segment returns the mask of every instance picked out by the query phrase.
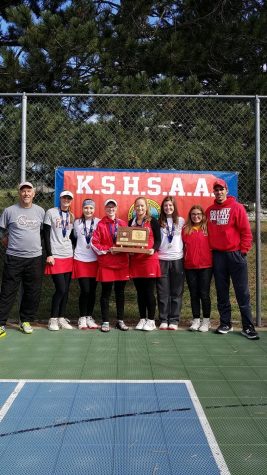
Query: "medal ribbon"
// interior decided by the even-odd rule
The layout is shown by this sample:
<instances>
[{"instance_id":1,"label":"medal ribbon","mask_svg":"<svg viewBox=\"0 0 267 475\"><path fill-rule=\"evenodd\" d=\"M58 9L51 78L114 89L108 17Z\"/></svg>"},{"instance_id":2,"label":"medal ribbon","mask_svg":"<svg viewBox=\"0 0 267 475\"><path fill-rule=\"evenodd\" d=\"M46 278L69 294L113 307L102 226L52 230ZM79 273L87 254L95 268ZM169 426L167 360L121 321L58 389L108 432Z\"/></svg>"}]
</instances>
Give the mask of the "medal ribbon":
<instances>
[{"instance_id":1,"label":"medal ribbon","mask_svg":"<svg viewBox=\"0 0 267 475\"><path fill-rule=\"evenodd\" d=\"M144 227L144 226L146 219L145 217L144 217L141 224L138 224L137 222L137 218L135 218L135 222L132 223L132 226L143 227Z\"/></svg>"},{"instance_id":2,"label":"medal ribbon","mask_svg":"<svg viewBox=\"0 0 267 475\"><path fill-rule=\"evenodd\" d=\"M89 230L88 229L86 226L86 219L84 222L84 231L85 239L88 246L90 243L94 228L94 218L93 220L92 218L91 223Z\"/></svg>"},{"instance_id":3,"label":"medal ribbon","mask_svg":"<svg viewBox=\"0 0 267 475\"><path fill-rule=\"evenodd\" d=\"M116 243L116 241L118 230L118 222L115 218L114 223L114 233L113 230L113 224L110 223L109 226L110 233L114 244Z\"/></svg>"},{"instance_id":4,"label":"medal ribbon","mask_svg":"<svg viewBox=\"0 0 267 475\"><path fill-rule=\"evenodd\" d=\"M63 213L61 209L59 209L59 214L61 218L62 234L64 239L66 236L67 230L69 223L69 213L67 210L66 215L66 220L64 220L63 215Z\"/></svg>"},{"instance_id":5,"label":"medal ribbon","mask_svg":"<svg viewBox=\"0 0 267 475\"><path fill-rule=\"evenodd\" d=\"M175 231L175 227L174 223L172 223L172 227L170 228L167 222L166 224L167 234L168 242L170 243L172 242Z\"/></svg>"}]
</instances>

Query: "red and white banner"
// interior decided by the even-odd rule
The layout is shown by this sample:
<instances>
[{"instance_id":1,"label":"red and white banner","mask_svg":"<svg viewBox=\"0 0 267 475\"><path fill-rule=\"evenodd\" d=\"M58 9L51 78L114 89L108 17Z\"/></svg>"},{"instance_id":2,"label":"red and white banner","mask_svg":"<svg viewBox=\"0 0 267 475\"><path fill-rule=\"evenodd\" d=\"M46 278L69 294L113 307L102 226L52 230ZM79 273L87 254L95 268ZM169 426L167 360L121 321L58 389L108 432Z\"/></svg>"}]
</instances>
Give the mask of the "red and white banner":
<instances>
[{"instance_id":1,"label":"red and white banner","mask_svg":"<svg viewBox=\"0 0 267 475\"><path fill-rule=\"evenodd\" d=\"M238 174L234 172L209 172L187 171L137 170L83 169L57 168L56 173L56 182L55 205L59 206L59 194L65 188L74 194L72 209L76 218L81 215L82 203L85 198L92 198L96 203L96 216L100 217L104 216L104 202L109 198L114 198L118 203L118 217L127 220L132 216L134 202L137 197L142 196L147 198L151 207L153 216L158 216L162 200L169 195L176 197L179 214L185 218L192 204L199 204L205 209L211 204L214 198L213 191L213 183L218 177L223 179L228 183L229 194L237 197L237 183Z\"/></svg>"}]
</instances>

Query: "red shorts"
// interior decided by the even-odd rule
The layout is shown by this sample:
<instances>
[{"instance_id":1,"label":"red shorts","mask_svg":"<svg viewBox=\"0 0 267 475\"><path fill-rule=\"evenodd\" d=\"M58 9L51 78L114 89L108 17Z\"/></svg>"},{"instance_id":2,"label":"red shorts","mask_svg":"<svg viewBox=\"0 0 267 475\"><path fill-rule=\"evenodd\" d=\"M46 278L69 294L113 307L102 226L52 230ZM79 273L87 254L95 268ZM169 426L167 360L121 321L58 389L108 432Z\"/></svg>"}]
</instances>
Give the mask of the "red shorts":
<instances>
[{"instance_id":1,"label":"red shorts","mask_svg":"<svg viewBox=\"0 0 267 475\"><path fill-rule=\"evenodd\" d=\"M71 257L69 258L55 258L55 263L53 266L49 264L46 263L44 273L46 275L61 274L65 273L72 272L73 268L73 258Z\"/></svg>"},{"instance_id":2,"label":"red shorts","mask_svg":"<svg viewBox=\"0 0 267 475\"><path fill-rule=\"evenodd\" d=\"M98 268L98 261L87 262L81 261L74 259L73 264L72 280L73 279L83 278L90 277L96 277Z\"/></svg>"}]
</instances>

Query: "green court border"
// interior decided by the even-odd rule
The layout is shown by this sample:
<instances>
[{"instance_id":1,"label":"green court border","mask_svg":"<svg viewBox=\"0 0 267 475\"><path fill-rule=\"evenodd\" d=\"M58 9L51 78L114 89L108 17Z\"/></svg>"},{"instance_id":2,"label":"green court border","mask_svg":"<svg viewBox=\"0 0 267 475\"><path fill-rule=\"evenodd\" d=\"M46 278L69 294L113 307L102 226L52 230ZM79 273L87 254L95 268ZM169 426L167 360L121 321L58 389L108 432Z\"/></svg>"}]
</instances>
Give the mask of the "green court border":
<instances>
[{"instance_id":1,"label":"green court border","mask_svg":"<svg viewBox=\"0 0 267 475\"><path fill-rule=\"evenodd\" d=\"M195 390L228 467L231 475L267 475L267 332L260 331L260 341L250 341L243 337L236 331L227 335L218 335L210 331L206 334L190 332L182 329L176 332L144 332L130 331L125 333L113 330L108 335L97 331L68 331L50 332L43 328L36 328L32 335L25 335L12 328L7 328L7 337L0 339L0 379L55 379L66 380L190 380Z\"/></svg>"}]
</instances>

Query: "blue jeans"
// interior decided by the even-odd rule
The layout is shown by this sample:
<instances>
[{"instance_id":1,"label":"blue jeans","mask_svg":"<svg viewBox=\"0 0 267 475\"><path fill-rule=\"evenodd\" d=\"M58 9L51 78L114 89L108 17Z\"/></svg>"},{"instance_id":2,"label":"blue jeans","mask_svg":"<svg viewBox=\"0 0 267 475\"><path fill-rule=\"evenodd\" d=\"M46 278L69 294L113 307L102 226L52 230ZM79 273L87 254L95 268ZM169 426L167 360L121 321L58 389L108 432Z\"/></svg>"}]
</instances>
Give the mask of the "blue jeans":
<instances>
[{"instance_id":1,"label":"blue jeans","mask_svg":"<svg viewBox=\"0 0 267 475\"><path fill-rule=\"evenodd\" d=\"M246 256L242 256L240 251L225 252L219 251L213 251L213 266L216 290L217 294L217 305L220 316L220 320L221 324L231 325L231 306L229 292L231 278L236 298L241 315L243 329L250 327L253 323L248 282L248 272Z\"/></svg>"}]
</instances>

